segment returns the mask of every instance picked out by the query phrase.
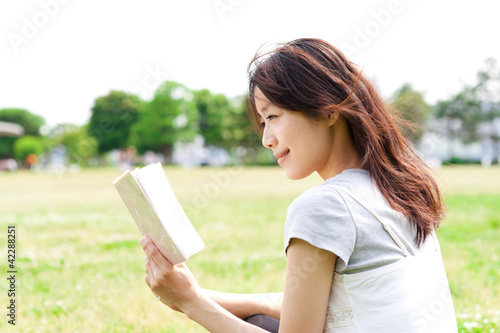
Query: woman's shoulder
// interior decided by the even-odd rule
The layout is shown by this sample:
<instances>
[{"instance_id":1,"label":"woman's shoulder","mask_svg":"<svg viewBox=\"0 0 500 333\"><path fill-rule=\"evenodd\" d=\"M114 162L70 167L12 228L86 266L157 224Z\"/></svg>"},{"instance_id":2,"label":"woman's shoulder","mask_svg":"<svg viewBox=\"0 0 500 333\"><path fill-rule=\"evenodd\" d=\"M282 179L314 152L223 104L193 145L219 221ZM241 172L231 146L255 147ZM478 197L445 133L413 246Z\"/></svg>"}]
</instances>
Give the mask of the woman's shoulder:
<instances>
[{"instance_id":1,"label":"woman's shoulder","mask_svg":"<svg viewBox=\"0 0 500 333\"><path fill-rule=\"evenodd\" d=\"M338 209L345 208L346 202L345 204L344 195L341 189L344 188L351 191L360 192L364 192L372 187L372 183L368 171L360 169L348 169L336 176L326 180L321 184L308 189L296 198L289 207L290 212L297 209L301 210L305 208L309 210L313 207L319 209L328 208L334 211L338 211Z\"/></svg>"},{"instance_id":2,"label":"woman's shoulder","mask_svg":"<svg viewBox=\"0 0 500 333\"><path fill-rule=\"evenodd\" d=\"M343 199L338 190L331 186L326 186L325 184L321 184L308 189L298 196L293 201L288 208L288 213L293 213L297 211L302 211L300 212L309 211L322 210L330 208L331 209L339 208L343 203Z\"/></svg>"},{"instance_id":3,"label":"woman's shoulder","mask_svg":"<svg viewBox=\"0 0 500 333\"><path fill-rule=\"evenodd\" d=\"M340 267L344 268L355 247L356 239L356 228L354 220L346 201L347 199L337 185L344 186L350 186L349 184L356 183L351 176L347 177L350 172L334 177L336 179L332 182L333 178L324 182L305 191L295 199L288 208L284 230L285 252L291 238L300 238L317 247L331 252L336 254L344 264Z\"/></svg>"}]
</instances>

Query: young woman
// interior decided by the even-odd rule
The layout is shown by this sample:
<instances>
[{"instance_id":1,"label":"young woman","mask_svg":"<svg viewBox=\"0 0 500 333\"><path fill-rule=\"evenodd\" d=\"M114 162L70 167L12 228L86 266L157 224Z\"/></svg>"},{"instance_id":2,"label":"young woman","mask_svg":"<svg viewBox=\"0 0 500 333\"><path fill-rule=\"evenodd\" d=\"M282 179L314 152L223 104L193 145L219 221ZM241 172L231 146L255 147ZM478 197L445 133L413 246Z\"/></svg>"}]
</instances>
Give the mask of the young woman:
<instances>
[{"instance_id":1,"label":"young woman","mask_svg":"<svg viewBox=\"0 0 500 333\"><path fill-rule=\"evenodd\" d=\"M250 118L260 124L263 145L271 150L289 179L301 179L316 171L323 179L324 183L308 190L294 200L287 211L284 236L287 264L284 294L240 295L203 290L185 265L172 266L160 253L148 236L140 240L146 253L146 281L159 300L174 309L180 311L212 332L257 332L276 331L279 322L279 332L457 332L452 301L435 231L443 217L444 206L438 187L429 169L413 151L407 140L400 134L396 118L361 71L338 50L326 42L316 39L299 39L279 46L272 52L255 56L249 68L250 79L249 94L251 105Z\"/></svg>"}]
</instances>

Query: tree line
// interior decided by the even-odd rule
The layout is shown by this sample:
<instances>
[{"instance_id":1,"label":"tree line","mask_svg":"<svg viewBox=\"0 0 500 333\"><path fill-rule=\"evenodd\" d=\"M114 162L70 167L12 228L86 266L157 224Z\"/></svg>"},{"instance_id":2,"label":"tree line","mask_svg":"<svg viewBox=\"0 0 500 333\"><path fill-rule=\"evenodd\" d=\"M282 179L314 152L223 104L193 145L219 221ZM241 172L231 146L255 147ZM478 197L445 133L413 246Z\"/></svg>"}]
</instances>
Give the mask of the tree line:
<instances>
[{"instance_id":1,"label":"tree line","mask_svg":"<svg viewBox=\"0 0 500 333\"><path fill-rule=\"evenodd\" d=\"M223 148L233 155L239 146L252 153L247 158L246 163L257 163L265 150L261 145L259 136L255 133L247 117L247 102L244 96L230 98L222 94L215 94L206 89L192 90L177 82L167 81L160 85L150 100L146 101L131 93L114 90L105 95L96 98L92 107L90 120L82 126L60 123L43 136L39 130L45 122L43 118L24 109L0 109L0 120L21 125L26 130L23 137L0 137L0 159L14 158L23 163L29 154L40 155L58 145L65 145L69 162L87 166L90 160L98 158L113 150L134 146L139 154L152 151L164 154L167 163L171 162L175 143L191 142L196 136L202 136L206 146L215 146ZM416 146L424 132L430 130L436 131L450 139L456 139L466 143L476 142L485 138L493 142L497 150L496 156L500 155L500 129L494 130L496 122L500 122L500 72L496 59L488 58L478 72L476 82L470 85L464 85L460 91L445 100L441 100L431 106L426 103L422 92L417 91L409 84L404 84L386 100L406 121L402 126L403 131ZM433 128L428 127L432 121L441 125Z\"/></svg>"}]
</instances>

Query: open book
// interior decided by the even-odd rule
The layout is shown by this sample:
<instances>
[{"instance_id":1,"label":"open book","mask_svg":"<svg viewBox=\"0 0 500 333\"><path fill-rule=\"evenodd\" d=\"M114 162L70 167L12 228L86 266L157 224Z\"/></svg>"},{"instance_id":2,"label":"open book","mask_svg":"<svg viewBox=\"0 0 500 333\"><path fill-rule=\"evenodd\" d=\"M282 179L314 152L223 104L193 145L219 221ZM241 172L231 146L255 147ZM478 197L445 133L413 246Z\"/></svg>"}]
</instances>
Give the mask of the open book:
<instances>
[{"instance_id":1,"label":"open book","mask_svg":"<svg viewBox=\"0 0 500 333\"><path fill-rule=\"evenodd\" d=\"M156 163L131 171L127 170L119 177L113 183L135 221L142 234L150 236L163 255L173 264L184 262L192 255L203 249L205 245L195 230L177 199L169 183L160 163Z\"/></svg>"}]
</instances>

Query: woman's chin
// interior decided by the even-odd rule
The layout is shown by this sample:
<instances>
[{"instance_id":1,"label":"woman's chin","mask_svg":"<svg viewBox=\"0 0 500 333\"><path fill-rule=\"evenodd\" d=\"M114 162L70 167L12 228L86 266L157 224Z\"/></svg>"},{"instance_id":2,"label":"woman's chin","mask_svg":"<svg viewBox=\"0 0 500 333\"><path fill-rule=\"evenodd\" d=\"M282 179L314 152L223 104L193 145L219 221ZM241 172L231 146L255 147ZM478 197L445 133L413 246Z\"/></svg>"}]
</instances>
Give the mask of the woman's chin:
<instances>
[{"instance_id":1,"label":"woman's chin","mask_svg":"<svg viewBox=\"0 0 500 333\"><path fill-rule=\"evenodd\" d=\"M285 169L284 171L286 176L291 180L298 180L303 179L309 176L311 173L298 172L295 170L290 170Z\"/></svg>"}]
</instances>

